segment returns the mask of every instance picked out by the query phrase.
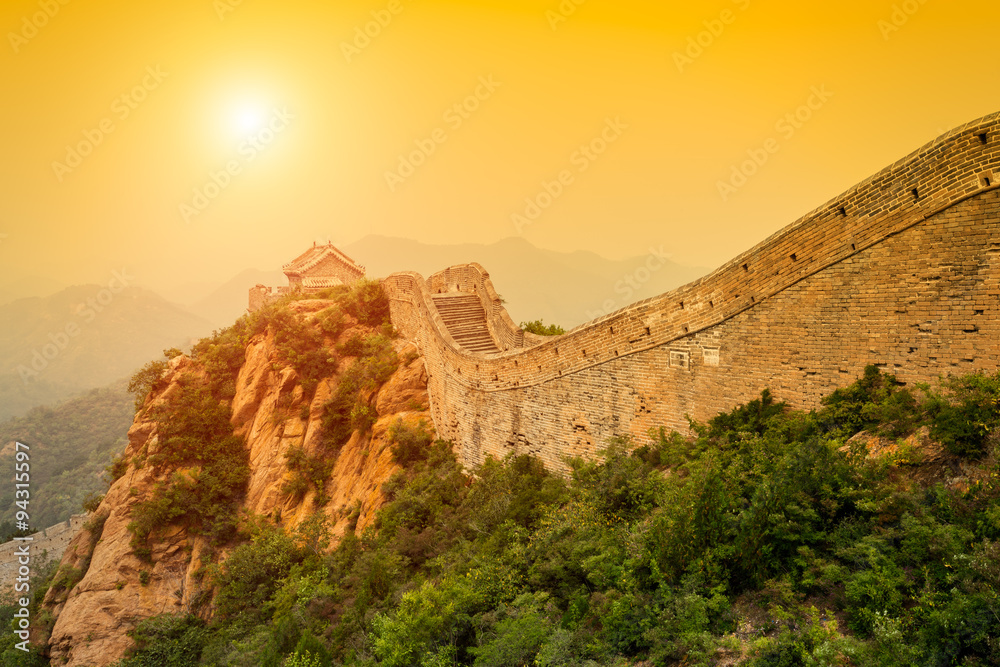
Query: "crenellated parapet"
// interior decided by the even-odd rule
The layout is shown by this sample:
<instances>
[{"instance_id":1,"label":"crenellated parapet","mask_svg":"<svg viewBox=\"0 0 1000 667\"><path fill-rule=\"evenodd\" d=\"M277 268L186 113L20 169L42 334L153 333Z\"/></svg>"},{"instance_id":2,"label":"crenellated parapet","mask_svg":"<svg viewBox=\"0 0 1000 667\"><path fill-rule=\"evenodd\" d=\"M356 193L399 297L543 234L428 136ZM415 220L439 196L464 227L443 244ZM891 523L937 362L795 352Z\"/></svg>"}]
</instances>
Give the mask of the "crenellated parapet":
<instances>
[{"instance_id":1,"label":"crenellated parapet","mask_svg":"<svg viewBox=\"0 0 1000 667\"><path fill-rule=\"evenodd\" d=\"M932 381L942 374L997 368L998 279L1000 202L995 176L1000 175L1000 113L949 132L776 233L702 279L579 326L561 337L543 338L523 334L508 317L483 267L473 264L452 267L424 281L415 274L394 274L385 280L397 328L419 343L428 360L438 430L461 443L466 463L479 463L488 452L499 455L511 450L534 451L558 468L564 454L594 455L608 437L625 433L641 439L649 428L662 425L685 429L687 414L701 419L750 399L766 386L796 407L811 408L822 394L851 380L870 362L892 369L902 381ZM433 294L449 291L475 293L482 303L499 353L473 354L454 343L434 309Z\"/></svg>"}]
</instances>

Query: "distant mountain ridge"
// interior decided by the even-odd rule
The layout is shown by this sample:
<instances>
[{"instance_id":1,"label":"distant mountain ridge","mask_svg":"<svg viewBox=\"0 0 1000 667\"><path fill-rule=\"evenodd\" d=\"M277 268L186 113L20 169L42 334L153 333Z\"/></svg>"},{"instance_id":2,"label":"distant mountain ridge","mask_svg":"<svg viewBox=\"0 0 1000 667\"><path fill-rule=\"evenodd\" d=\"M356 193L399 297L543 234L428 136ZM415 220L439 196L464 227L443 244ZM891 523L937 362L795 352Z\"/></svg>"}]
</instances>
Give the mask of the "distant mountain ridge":
<instances>
[{"instance_id":1,"label":"distant mountain ridge","mask_svg":"<svg viewBox=\"0 0 1000 667\"><path fill-rule=\"evenodd\" d=\"M280 270L264 271L256 269L247 269L202 298L190 304L189 311L209 321L217 328L227 327L247 311L248 290L258 284L273 286L288 284L284 275Z\"/></svg>"},{"instance_id":2,"label":"distant mountain ridge","mask_svg":"<svg viewBox=\"0 0 1000 667\"><path fill-rule=\"evenodd\" d=\"M669 249L654 246L647 255L621 260L610 260L587 250L564 253L538 248L523 238L512 237L490 244L428 244L405 238L369 235L356 242L337 247L365 268L368 277L382 277L398 271L416 271L425 277L456 264L478 262L488 270L510 313L519 322L539 319L569 328L642 299L665 292L705 275L711 269L679 265L669 259ZM258 284L273 286L287 286L287 279L280 270L246 269L212 291L201 290L198 300L184 303L189 310L219 328L228 326L247 310L248 289Z\"/></svg>"},{"instance_id":3,"label":"distant mountain ridge","mask_svg":"<svg viewBox=\"0 0 1000 667\"><path fill-rule=\"evenodd\" d=\"M106 286L90 285L70 287L49 296L24 298L0 306L0 320L5 324L0 330L0 419L23 413L33 406L49 404L129 376L146 362L159 356L164 348L182 347L212 331L211 323L147 290L113 282Z\"/></svg>"},{"instance_id":4,"label":"distant mountain ridge","mask_svg":"<svg viewBox=\"0 0 1000 667\"><path fill-rule=\"evenodd\" d=\"M639 300L665 292L709 273L709 268L683 266L670 261L668 248L653 247L647 255L621 260L610 260L588 251L565 253L537 248L525 239L513 237L491 244L432 245L406 239L371 235L341 248L344 252L365 266L369 277L381 277L397 271L413 270L426 277L455 264L478 262L487 270L499 293L504 297L507 310L517 322L541 319L548 323L556 323L568 329Z\"/></svg>"}]
</instances>

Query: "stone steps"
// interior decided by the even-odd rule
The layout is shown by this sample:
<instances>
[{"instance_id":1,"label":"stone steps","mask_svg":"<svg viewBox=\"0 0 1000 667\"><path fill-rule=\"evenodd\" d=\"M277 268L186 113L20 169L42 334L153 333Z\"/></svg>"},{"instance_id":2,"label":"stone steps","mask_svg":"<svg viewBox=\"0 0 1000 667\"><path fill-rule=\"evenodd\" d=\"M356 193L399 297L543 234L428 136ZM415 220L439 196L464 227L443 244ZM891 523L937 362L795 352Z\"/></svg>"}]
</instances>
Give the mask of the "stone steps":
<instances>
[{"instance_id":1,"label":"stone steps","mask_svg":"<svg viewBox=\"0 0 1000 667\"><path fill-rule=\"evenodd\" d=\"M433 300L452 338L461 346L469 351L487 354L500 351L489 332L485 312L477 296L472 294L453 293L433 296Z\"/></svg>"}]
</instances>

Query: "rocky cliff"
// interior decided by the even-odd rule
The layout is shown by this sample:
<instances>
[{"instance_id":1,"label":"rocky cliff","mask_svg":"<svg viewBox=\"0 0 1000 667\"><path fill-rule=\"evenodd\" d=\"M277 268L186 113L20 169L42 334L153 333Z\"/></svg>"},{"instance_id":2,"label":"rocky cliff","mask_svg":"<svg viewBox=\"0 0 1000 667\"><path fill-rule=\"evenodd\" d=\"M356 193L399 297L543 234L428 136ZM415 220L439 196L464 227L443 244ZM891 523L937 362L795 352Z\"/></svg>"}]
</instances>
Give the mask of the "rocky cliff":
<instances>
[{"instance_id":1,"label":"rocky cliff","mask_svg":"<svg viewBox=\"0 0 1000 667\"><path fill-rule=\"evenodd\" d=\"M363 530L383 502L381 486L397 469L390 450L392 426L400 420L410 426L429 421L425 366L412 344L379 336L376 328L362 324L331 300L304 300L282 306L279 319L261 325L245 343L232 398L222 402L231 412L232 433L244 444L250 467L240 494L231 507L232 515L262 515L290 530L318 512L327 516L335 538L348 530ZM234 543L218 544L185 516L158 524L148 537L148 555L136 552L133 522L136 507L162 494L166 484L180 475L199 480L196 464L152 465L153 460L170 460L162 434L168 428L161 409L187 387L211 384L212 366L197 355L174 357L135 418L118 475L91 521L71 542L44 603L54 620L48 640L53 664L104 666L119 660L132 642L126 633L144 619L161 613L193 613L208 619L212 614L212 581L205 568L222 561ZM329 407L343 380L364 353L360 342L378 337L392 361L377 381L362 385L356 403L369 418L352 430L333 457L329 457ZM318 377L303 377L302 357L288 351L288 332L305 331L316 337L332 371ZM320 484L294 490L294 473L288 453L294 451L314 461L325 451L332 470ZM319 326L333 318L336 326Z\"/></svg>"}]
</instances>

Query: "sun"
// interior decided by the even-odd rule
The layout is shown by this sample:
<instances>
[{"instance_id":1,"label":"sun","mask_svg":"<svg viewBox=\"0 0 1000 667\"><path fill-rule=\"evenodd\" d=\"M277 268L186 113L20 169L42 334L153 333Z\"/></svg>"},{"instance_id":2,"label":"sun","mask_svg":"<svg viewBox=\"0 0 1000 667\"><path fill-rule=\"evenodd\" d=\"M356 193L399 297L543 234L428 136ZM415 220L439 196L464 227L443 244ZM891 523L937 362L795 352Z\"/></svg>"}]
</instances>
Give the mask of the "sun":
<instances>
[{"instance_id":1,"label":"sun","mask_svg":"<svg viewBox=\"0 0 1000 667\"><path fill-rule=\"evenodd\" d=\"M264 122L265 117L263 112L258 106L244 106L237 110L234 121L235 128L238 132L246 134L251 133L259 129Z\"/></svg>"}]
</instances>

